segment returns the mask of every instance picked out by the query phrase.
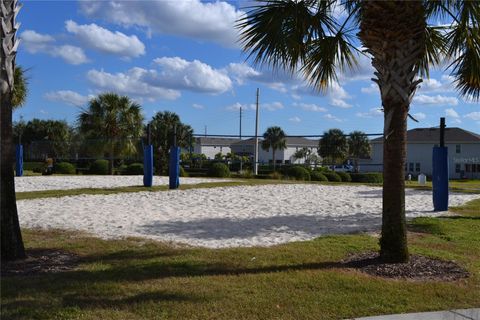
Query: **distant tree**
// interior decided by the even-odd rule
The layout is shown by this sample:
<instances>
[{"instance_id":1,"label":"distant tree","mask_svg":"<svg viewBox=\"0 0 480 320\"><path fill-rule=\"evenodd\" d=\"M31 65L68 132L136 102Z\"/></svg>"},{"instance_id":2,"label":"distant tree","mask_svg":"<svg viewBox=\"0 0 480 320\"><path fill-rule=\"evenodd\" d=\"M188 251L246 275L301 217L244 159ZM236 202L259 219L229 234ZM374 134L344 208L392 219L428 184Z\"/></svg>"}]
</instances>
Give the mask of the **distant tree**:
<instances>
[{"instance_id":1,"label":"distant tree","mask_svg":"<svg viewBox=\"0 0 480 320\"><path fill-rule=\"evenodd\" d=\"M143 118L140 105L131 101L129 97L125 96L120 96L114 93L104 93L89 101L88 109L81 112L78 117L79 131L84 135L85 139L100 142L95 144L97 149L108 156L109 160L109 173L113 175L114 160L116 155L132 155L139 151L137 149L138 142L143 132Z\"/></svg>"},{"instance_id":2,"label":"distant tree","mask_svg":"<svg viewBox=\"0 0 480 320\"><path fill-rule=\"evenodd\" d=\"M293 156L295 160L300 159L304 159L304 162L307 163L307 159L310 154L311 154L311 150L309 148L305 147L303 147L295 152Z\"/></svg>"},{"instance_id":3,"label":"distant tree","mask_svg":"<svg viewBox=\"0 0 480 320\"><path fill-rule=\"evenodd\" d=\"M193 129L188 125L182 123L179 116L175 113L169 111L157 112L149 123L151 127L152 137L152 142L158 155L156 163L157 163L157 168L160 173L164 174L168 172L168 163L170 149L173 145L174 141L174 131L176 127L176 145L183 148L190 148L193 143Z\"/></svg>"},{"instance_id":4,"label":"distant tree","mask_svg":"<svg viewBox=\"0 0 480 320\"><path fill-rule=\"evenodd\" d=\"M224 154L223 156L222 152L217 152L219 153L215 154L214 159L219 161L224 159Z\"/></svg>"},{"instance_id":5,"label":"distant tree","mask_svg":"<svg viewBox=\"0 0 480 320\"><path fill-rule=\"evenodd\" d=\"M275 170L276 165L275 156L276 150L282 150L286 148L286 136L284 132L279 126L268 127L263 135L264 141L263 139L261 148L267 151L271 148L272 150L273 165Z\"/></svg>"},{"instance_id":6,"label":"distant tree","mask_svg":"<svg viewBox=\"0 0 480 320\"><path fill-rule=\"evenodd\" d=\"M369 140L367 136L364 132L358 131L354 131L349 134L348 140L348 144L349 156L354 160L355 168L355 172L359 171L358 159L365 158L369 156L371 151L371 146Z\"/></svg>"},{"instance_id":7,"label":"distant tree","mask_svg":"<svg viewBox=\"0 0 480 320\"><path fill-rule=\"evenodd\" d=\"M329 159L333 164L339 163L344 161L348 154L348 147L347 140L343 132L339 129L331 129L326 132L324 132L323 136L319 143L319 148L318 152L321 157Z\"/></svg>"}]
</instances>

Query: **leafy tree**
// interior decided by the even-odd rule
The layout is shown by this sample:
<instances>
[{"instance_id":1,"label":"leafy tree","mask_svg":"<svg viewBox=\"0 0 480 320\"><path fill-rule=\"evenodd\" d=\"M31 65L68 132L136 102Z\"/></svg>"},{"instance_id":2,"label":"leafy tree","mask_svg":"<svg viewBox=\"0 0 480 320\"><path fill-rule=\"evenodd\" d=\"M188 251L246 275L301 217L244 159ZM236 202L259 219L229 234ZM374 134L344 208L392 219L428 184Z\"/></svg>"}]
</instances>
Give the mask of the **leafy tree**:
<instances>
[{"instance_id":1,"label":"leafy tree","mask_svg":"<svg viewBox=\"0 0 480 320\"><path fill-rule=\"evenodd\" d=\"M369 156L371 152L371 146L369 140L367 136L364 132L358 131L354 131L349 134L348 140L348 144L349 156L354 159L355 168L355 172L359 171L358 159L365 158Z\"/></svg>"},{"instance_id":2,"label":"leafy tree","mask_svg":"<svg viewBox=\"0 0 480 320\"><path fill-rule=\"evenodd\" d=\"M276 165L275 156L276 150L282 150L286 148L286 136L284 132L280 127L276 126L268 127L263 135L264 141L263 139L261 148L267 151L271 148L272 150L272 154L274 170Z\"/></svg>"},{"instance_id":3,"label":"leafy tree","mask_svg":"<svg viewBox=\"0 0 480 320\"><path fill-rule=\"evenodd\" d=\"M182 123L178 115L169 111L165 111L156 113L150 122L152 137L152 142L158 155L157 168L160 173L167 173L170 148L174 145L174 130L176 129L176 145L183 148L190 148L193 141L193 129L188 125Z\"/></svg>"},{"instance_id":4,"label":"leafy tree","mask_svg":"<svg viewBox=\"0 0 480 320\"><path fill-rule=\"evenodd\" d=\"M323 91L338 79L337 71L354 70L357 64L358 51L356 37L360 42L376 71L374 81L378 85L384 111L384 169L382 229L380 254L384 261L408 261L405 212L405 196L403 171L406 155L406 125L411 102L422 77L428 76L430 67L445 63L455 80L455 84L460 93L478 101L480 97L480 12L478 2L465 0L451 1L442 0L406 1L385 1L337 0L314 1L266 0L250 8L246 15L239 20L238 26L242 31L241 40L244 48L256 64L266 64L276 69L284 69L293 72L300 71L317 90ZM452 23L442 26L429 25L429 21L437 21L438 17L448 17ZM345 10L348 17L340 17L333 11L340 3Z\"/></svg>"},{"instance_id":5,"label":"leafy tree","mask_svg":"<svg viewBox=\"0 0 480 320\"><path fill-rule=\"evenodd\" d=\"M79 130L88 141L90 145L92 145L100 152L108 155L109 161L109 174L113 174L114 160L116 155L132 155L138 152L137 148L139 140L142 135L143 127L143 118L140 105L132 101L126 96L120 96L114 93L104 93L93 99L89 102L88 109L80 113L78 117Z\"/></svg>"},{"instance_id":6,"label":"leafy tree","mask_svg":"<svg viewBox=\"0 0 480 320\"><path fill-rule=\"evenodd\" d=\"M303 147L295 152L293 156L295 160L296 159L304 159L304 162L307 163L307 160L310 154L311 154L311 150L309 148L305 147Z\"/></svg>"},{"instance_id":7,"label":"leafy tree","mask_svg":"<svg viewBox=\"0 0 480 320\"><path fill-rule=\"evenodd\" d=\"M341 163L344 161L348 154L348 148L347 139L344 134L342 130L338 129L331 129L324 133L322 139L320 139L319 144L319 148L318 152L321 157L329 159L329 162L334 164Z\"/></svg>"},{"instance_id":8,"label":"leafy tree","mask_svg":"<svg viewBox=\"0 0 480 320\"><path fill-rule=\"evenodd\" d=\"M15 100L15 79L14 75L15 71L16 43L16 18L19 8L16 0L1 0L0 19L1 24L0 33L0 80L0 145L1 149L0 156L0 194L1 262L12 260L20 259L25 257L25 251L19 223L16 202L13 165L14 163L14 147L12 123L12 112L15 105L21 104L22 99Z\"/></svg>"},{"instance_id":9,"label":"leafy tree","mask_svg":"<svg viewBox=\"0 0 480 320\"><path fill-rule=\"evenodd\" d=\"M224 159L224 155L220 152L219 151L216 155L215 153L214 160L218 160L219 161Z\"/></svg>"}]
</instances>

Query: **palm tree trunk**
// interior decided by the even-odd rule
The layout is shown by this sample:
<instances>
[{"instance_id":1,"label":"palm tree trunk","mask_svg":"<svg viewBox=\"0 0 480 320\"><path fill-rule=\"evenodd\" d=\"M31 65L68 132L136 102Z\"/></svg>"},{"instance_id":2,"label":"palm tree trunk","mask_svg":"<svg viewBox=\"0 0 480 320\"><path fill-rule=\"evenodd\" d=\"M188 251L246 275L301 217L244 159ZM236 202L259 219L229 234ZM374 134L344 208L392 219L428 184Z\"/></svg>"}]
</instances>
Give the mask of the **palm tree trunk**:
<instances>
[{"instance_id":1,"label":"palm tree trunk","mask_svg":"<svg viewBox=\"0 0 480 320\"><path fill-rule=\"evenodd\" d=\"M362 3L361 16L360 37L364 45L372 56L372 65L376 70L375 74L378 79L372 79L379 85L384 113L384 170L382 224L382 233L380 241L380 255L386 262L403 262L408 260L407 233L405 215L405 197L404 166L406 155L406 141L407 117L411 100L420 81L413 80L417 73L416 66L423 55L425 47L425 19L424 4L419 1L366 1Z\"/></svg>"},{"instance_id":2,"label":"palm tree trunk","mask_svg":"<svg viewBox=\"0 0 480 320\"><path fill-rule=\"evenodd\" d=\"M109 157L109 174L112 175L113 175L114 163L114 142L112 142L110 146Z\"/></svg>"},{"instance_id":3,"label":"palm tree trunk","mask_svg":"<svg viewBox=\"0 0 480 320\"><path fill-rule=\"evenodd\" d=\"M12 120L12 95L13 81L9 80L8 71L14 72L15 63L12 59L10 63L6 57L10 54L9 50L13 47L15 36L9 41L4 41L7 34L15 33L14 26L15 24L13 12L16 6L16 1L4 1L4 7L7 12L0 11L0 20L3 20L2 27L0 31L2 47L0 47L0 87L2 91L0 93L0 122L1 126L0 133L0 143L1 147L0 158L0 213L1 235L1 261L14 260L24 258L25 254L24 246L21 234L16 203L13 166L14 162L14 150Z\"/></svg>"}]
</instances>

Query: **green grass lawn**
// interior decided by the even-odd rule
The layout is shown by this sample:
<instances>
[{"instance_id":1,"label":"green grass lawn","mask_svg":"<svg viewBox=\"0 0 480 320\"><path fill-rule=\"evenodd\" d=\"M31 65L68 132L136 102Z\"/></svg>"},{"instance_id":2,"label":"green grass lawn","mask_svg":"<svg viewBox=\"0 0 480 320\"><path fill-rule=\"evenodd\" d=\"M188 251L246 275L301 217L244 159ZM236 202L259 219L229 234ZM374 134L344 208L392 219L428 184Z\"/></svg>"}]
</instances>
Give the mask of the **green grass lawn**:
<instances>
[{"instance_id":1,"label":"green grass lawn","mask_svg":"<svg viewBox=\"0 0 480 320\"><path fill-rule=\"evenodd\" d=\"M453 210L465 216L442 218L417 218L410 223L409 243L411 252L455 261L472 273L470 278L452 282L420 282L381 279L342 267L339 262L349 254L378 249L378 239L368 235L348 235L323 237L310 241L293 243L265 248L208 249L181 247L138 239L106 241L83 234L61 231L22 230L28 249L59 249L81 255L81 262L75 270L61 273L3 278L1 282L1 319L340 319L371 315L476 307L480 306L480 205L480 199Z\"/></svg>"}]
</instances>

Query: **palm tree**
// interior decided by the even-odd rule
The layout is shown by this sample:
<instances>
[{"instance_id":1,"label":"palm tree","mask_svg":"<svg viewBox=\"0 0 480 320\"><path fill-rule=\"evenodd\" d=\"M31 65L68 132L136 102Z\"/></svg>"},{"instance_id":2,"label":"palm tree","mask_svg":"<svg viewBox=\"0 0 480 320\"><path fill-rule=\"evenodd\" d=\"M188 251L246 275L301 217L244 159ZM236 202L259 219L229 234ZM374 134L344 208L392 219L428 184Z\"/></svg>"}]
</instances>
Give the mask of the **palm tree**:
<instances>
[{"instance_id":1,"label":"palm tree","mask_svg":"<svg viewBox=\"0 0 480 320\"><path fill-rule=\"evenodd\" d=\"M405 213L404 168L406 153L406 127L410 104L422 77L429 75L429 67L445 62L445 58L450 60L449 69L455 79L455 85L462 95L467 95L476 100L480 98L480 12L478 1L424 0L420 1L310 0L298 1L282 0L266 0L251 8L238 24L242 32L241 39L244 51L248 52L256 64L267 64L276 69L285 69L293 73L299 71L321 92L338 79L336 72L354 68L357 64L358 50L354 42L355 36L359 39L376 72L373 81L379 86L384 114L384 173L382 221L382 233L380 243L380 254L384 261L395 262L408 260ZM437 21L436 17L450 17L451 23L446 26L429 26L428 21ZM333 11L336 5L342 4L349 16L340 19Z\"/></svg>"},{"instance_id":2,"label":"palm tree","mask_svg":"<svg viewBox=\"0 0 480 320\"><path fill-rule=\"evenodd\" d=\"M14 162L14 148L12 122L12 111L15 104L14 97L15 93L15 66L16 48L18 45L16 38L16 24L15 19L19 9L15 0L0 0L0 7L0 48L0 124L1 128L0 139L1 150L0 155L0 214L1 236L1 261L20 259L25 257L25 251L18 219L15 191L13 166Z\"/></svg>"},{"instance_id":3,"label":"palm tree","mask_svg":"<svg viewBox=\"0 0 480 320\"><path fill-rule=\"evenodd\" d=\"M348 140L348 148L349 156L354 159L355 168L355 172L359 172L358 160L361 158L365 158L369 156L371 151L371 146L367 136L364 132L360 131L354 131L349 134Z\"/></svg>"},{"instance_id":4,"label":"palm tree","mask_svg":"<svg viewBox=\"0 0 480 320\"><path fill-rule=\"evenodd\" d=\"M306 164L307 163L307 159L311 153L311 151L309 148L305 147L303 147L295 152L293 156L295 160L300 159L304 159L304 164Z\"/></svg>"},{"instance_id":5,"label":"palm tree","mask_svg":"<svg viewBox=\"0 0 480 320\"><path fill-rule=\"evenodd\" d=\"M17 109L25 104L28 91L28 80L25 75L25 70L20 66L16 66L14 74L14 87L12 100L13 110Z\"/></svg>"},{"instance_id":6,"label":"palm tree","mask_svg":"<svg viewBox=\"0 0 480 320\"><path fill-rule=\"evenodd\" d=\"M140 105L131 101L127 96L120 96L114 93L104 93L93 99L89 102L88 109L80 113L78 117L79 129L80 133L84 135L86 139L95 139L100 143L96 145L100 151L108 154L109 162L109 173L113 175L113 170L115 155L124 154L129 155L137 153L136 145L143 133L143 118Z\"/></svg>"},{"instance_id":7,"label":"palm tree","mask_svg":"<svg viewBox=\"0 0 480 320\"><path fill-rule=\"evenodd\" d=\"M332 164L336 164L344 161L348 154L348 146L346 137L342 130L338 129L331 129L324 133L322 138L319 142L319 147L318 152L321 157L329 159Z\"/></svg>"},{"instance_id":8,"label":"palm tree","mask_svg":"<svg viewBox=\"0 0 480 320\"><path fill-rule=\"evenodd\" d=\"M263 135L264 141L263 139L261 148L267 151L271 148L272 150L272 155L274 171L276 166L275 154L276 150L282 150L286 148L286 136L284 132L279 126L268 127Z\"/></svg>"}]
</instances>

